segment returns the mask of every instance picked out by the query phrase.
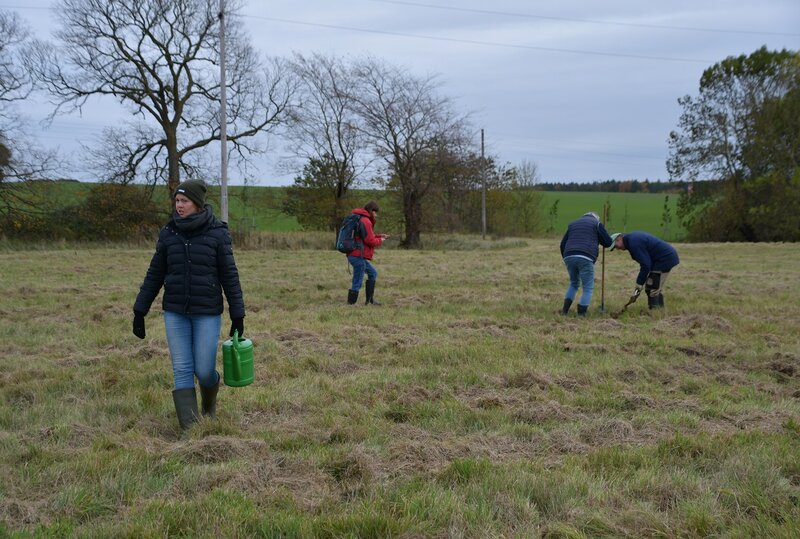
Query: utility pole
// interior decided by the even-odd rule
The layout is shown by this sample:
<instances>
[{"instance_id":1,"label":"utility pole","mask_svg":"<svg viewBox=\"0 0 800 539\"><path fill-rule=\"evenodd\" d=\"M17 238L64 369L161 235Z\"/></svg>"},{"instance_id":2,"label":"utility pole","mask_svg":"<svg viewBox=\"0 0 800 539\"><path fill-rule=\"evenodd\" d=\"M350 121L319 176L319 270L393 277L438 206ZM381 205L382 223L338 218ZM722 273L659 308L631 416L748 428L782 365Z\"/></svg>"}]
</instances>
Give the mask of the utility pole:
<instances>
[{"instance_id":1,"label":"utility pole","mask_svg":"<svg viewBox=\"0 0 800 539\"><path fill-rule=\"evenodd\" d=\"M227 142L226 91L226 76L225 59L226 55L225 40L225 31L224 0L219 0L220 44L220 119L221 165L221 220L226 223L228 222L228 199L227 180L228 165Z\"/></svg>"},{"instance_id":2,"label":"utility pole","mask_svg":"<svg viewBox=\"0 0 800 539\"><path fill-rule=\"evenodd\" d=\"M600 313L605 313L605 260L606 249L604 246L602 253L602 258L601 289L601 296ZM603 210L602 223L604 227L606 226L608 213L608 203L606 202L603 206Z\"/></svg>"},{"instance_id":3,"label":"utility pole","mask_svg":"<svg viewBox=\"0 0 800 539\"><path fill-rule=\"evenodd\" d=\"M485 239L487 226L486 207L486 166L484 156L484 129L481 127L481 168L482 190L482 238Z\"/></svg>"}]
</instances>

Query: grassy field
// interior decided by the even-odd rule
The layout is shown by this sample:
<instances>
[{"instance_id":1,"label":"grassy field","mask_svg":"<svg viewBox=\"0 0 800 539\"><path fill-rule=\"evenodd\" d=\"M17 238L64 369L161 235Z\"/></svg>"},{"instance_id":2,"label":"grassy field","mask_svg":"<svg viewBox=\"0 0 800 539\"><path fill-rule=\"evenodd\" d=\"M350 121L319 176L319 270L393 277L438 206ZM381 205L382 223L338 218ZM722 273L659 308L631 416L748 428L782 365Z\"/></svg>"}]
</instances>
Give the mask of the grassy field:
<instances>
[{"instance_id":1,"label":"grassy field","mask_svg":"<svg viewBox=\"0 0 800 539\"><path fill-rule=\"evenodd\" d=\"M685 231L675 216L678 198L676 194L566 192L544 192L543 210L543 227L551 227L555 234L562 234L570 222L590 210L602 214L604 204L609 203L609 219L606 226L612 231L642 230L671 241L683 239ZM298 231L302 229L295 217L285 214L281 210L286 191L282 187L245 186L229 186L229 209L231 229L264 232L277 232ZM93 184L66 181L62 182L41 182L37 184L43 203L49 207L76 204L86 197ZM219 215L219 187L211 187L208 199ZM167 207L166 188L157 189L154 196ZM665 226L663 222L665 200L666 196L672 220ZM365 191L353 197L365 201L374 196L375 192ZM557 212L550 218L548 212L558 200ZM492 223L492 210L488 216L490 228Z\"/></svg>"},{"instance_id":2,"label":"grassy field","mask_svg":"<svg viewBox=\"0 0 800 539\"><path fill-rule=\"evenodd\" d=\"M648 232L669 241L684 239L685 230L676 217L677 204L679 195L675 194L623 193L577 192L544 192L544 200L545 222L552 226L558 234L562 233L570 222L588 211L594 211L602 216L603 205L607 203L609 208L608 219L606 225L610 232L627 232L637 230ZM548 211L558 200L558 213L551 224L547 216ZM665 200L669 209L669 223L664 223L664 213Z\"/></svg>"},{"instance_id":3,"label":"grassy field","mask_svg":"<svg viewBox=\"0 0 800 539\"><path fill-rule=\"evenodd\" d=\"M342 255L318 250L239 251L237 255L248 309L245 330L256 346L256 383L244 388L221 388L218 420L204 422L181 440L170 396L172 379L159 307L147 317L147 339L139 340L130 333L132 304L152 252L148 249L47 250L0 253L0 363L0 536L159 537L796 537L800 536L800 250L797 245L677 244L682 261L667 284L665 311L649 313L643 299L618 319L598 313L600 287L587 320L557 315L566 283L556 241L530 240L506 244L474 242L472 250L384 251L378 253L380 307L344 306L349 277ZM637 268L625 252L607 255L606 307L619 309L630 293Z\"/></svg>"}]
</instances>

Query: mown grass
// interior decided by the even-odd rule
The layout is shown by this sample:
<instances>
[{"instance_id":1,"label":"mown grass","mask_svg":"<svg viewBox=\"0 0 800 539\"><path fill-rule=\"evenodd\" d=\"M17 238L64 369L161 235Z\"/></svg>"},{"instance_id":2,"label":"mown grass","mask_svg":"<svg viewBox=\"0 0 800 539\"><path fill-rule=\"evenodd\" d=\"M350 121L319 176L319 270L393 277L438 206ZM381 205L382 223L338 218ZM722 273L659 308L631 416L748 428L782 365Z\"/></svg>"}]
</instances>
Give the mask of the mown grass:
<instances>
[{"instance_id":1,"label":"mown grass","mask_svg":"<svg viewBox=\"0 0 800 539\"><path fill-rule=\"evenodd\" d=\"M640 303L617 319L598 313L599 288L588 320L557 315L566 282L556 241L528 240L493 244L469 238L446 249L378 251L380 307L344 306L349 277L343 255L310 249L237 251L248 310L245 333L256 343L256 383L246 388L221 388L218 420L204 422L181 440L171 401L171 374L159 306L147 318L147 338L141 341L130 334L131 307L152 249L60 249L0 253L0 364L0 536L197 537L796 537L800 531L800 306L800 248L790 244L741 245L717 244L677 245L683 261L667 284L665 312L651 313ZM607 255L606 307L609 311L622 306L638 269L624 252Z\"/></svg>"}]
</instances>

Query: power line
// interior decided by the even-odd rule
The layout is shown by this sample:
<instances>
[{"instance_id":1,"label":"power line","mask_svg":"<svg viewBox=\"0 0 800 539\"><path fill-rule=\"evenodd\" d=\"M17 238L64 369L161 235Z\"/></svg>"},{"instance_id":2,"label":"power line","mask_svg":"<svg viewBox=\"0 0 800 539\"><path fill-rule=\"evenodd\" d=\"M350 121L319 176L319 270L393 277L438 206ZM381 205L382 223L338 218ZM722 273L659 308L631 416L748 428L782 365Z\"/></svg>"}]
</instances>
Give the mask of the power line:
<instances>
[{"instance_id":1,"label":"power line","mask_svg":"<svg viewBox=\"0 0 800 539\"><path fill-rule=\"evenodd\" d=\"M51 8L50 7L28 6L6 5L0 5L0 8L5 9L12 9L35 10L50 10Z\"/></svg>"},{"instance_id":2,"label":"power line","mask_svg":"<svg viewBox=\"0 0 800 539\"><path fill-rule=\"evenodd\" d=\"M697 63L706 65L714 63L710 60L634 54L605 52L545 47L475 40L453 38L379 30L295 20L251 15L244 15L244 17L268 21L307 26L376 34L383 35L457 43L518 49L586 55L614 57L677 62Z\"/></svg>"},{"instance_id":3,"label":"power line","mask_svg":"<svg viewBox=\"0 0 800 539\"><path fill-rule=\"evenodd\" d=\"M527 18L605 25L623 26L670 30L717 33L748 34L798 37L800 34L796 33L748 30L688 27L614 21L609 21L528 14L524 13L477 9L439 5L397 0L369 0L373 2L454 11L490 15L498 15L510 17Z\"/></svg>"}]
</instances>

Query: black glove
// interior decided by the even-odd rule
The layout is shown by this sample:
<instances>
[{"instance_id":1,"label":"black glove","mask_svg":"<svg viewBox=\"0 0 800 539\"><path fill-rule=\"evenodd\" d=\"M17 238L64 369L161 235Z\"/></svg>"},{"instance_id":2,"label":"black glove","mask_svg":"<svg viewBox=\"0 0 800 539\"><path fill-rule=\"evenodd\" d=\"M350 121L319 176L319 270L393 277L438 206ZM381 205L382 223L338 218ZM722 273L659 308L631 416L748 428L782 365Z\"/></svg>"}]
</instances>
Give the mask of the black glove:
<instances>
[{"instance_id":1,"label":"black glove","mask_svg":"<svg viewBox=\"0 0 800 539\"><path fill-rule=\"evenodd\" d=\"M133 334L139 338L144 339L146 335L144 314L138 311L134 311L133 328Z\"/></svg>"},{"instance_id":2,"label":"black glove","mask_svg":"<svg viewBox=\"0 0 800 539\"><path fill-rule=\"evenodd\" d=\"M229 336L233 337L235 329L237 331L240 338L243 337L244 329L244 318L242 317L240 318L232 319L232 322L229 334Z\"/></svg>"}]
</instances>

